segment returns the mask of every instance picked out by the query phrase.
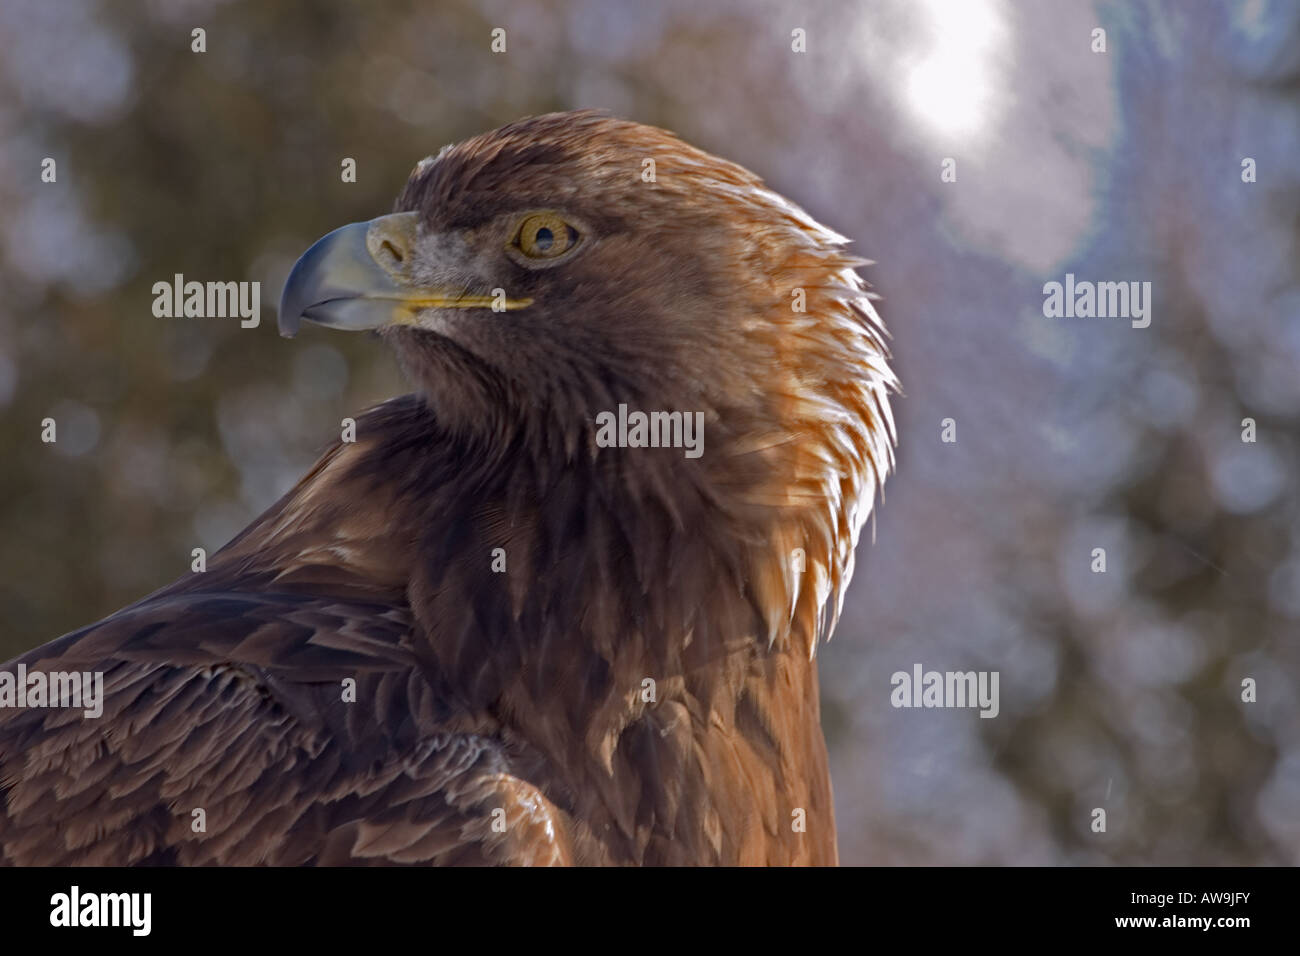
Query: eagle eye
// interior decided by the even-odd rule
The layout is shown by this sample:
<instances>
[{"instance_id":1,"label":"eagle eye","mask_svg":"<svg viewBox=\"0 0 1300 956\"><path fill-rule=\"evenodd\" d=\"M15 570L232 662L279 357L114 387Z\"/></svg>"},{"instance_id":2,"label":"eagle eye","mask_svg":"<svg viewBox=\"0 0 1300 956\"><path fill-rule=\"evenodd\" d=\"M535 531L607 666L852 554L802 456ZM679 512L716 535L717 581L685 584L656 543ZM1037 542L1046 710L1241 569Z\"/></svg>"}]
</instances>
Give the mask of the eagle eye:
<instances>
[{"instance_id":1,"label":"eagle eye","mask_svg":"<svg viewBox=\"0 0 1300 956\"><path fill-rule=\"evenodd\" d=\"M515 232L510 246L527 259L536 261L557 260L575 248L580 237L578 231L560 216L551 212L541 212L528 215L523 218Z\"/></svg>"}]
</instances>

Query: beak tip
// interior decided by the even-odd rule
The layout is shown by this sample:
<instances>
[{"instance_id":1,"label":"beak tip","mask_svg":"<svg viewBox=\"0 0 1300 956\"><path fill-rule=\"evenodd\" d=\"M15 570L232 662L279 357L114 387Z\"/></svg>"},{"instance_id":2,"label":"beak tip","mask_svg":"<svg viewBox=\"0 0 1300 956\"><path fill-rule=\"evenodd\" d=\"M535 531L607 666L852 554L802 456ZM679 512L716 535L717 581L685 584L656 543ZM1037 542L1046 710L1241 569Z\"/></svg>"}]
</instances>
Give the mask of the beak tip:
<instances>
[{"instance_id":1,"label":"beak tip","mask_svg":"<svg viewBox=\"0 0 1300 956\"><path fill-rule=\"evenodd\" d=\"M279 311L277 322L279 333L283 338L293 338L300 329L301 321L301 316L298 312L287 309L282 301Z\"/></svg>"}]
</instances>

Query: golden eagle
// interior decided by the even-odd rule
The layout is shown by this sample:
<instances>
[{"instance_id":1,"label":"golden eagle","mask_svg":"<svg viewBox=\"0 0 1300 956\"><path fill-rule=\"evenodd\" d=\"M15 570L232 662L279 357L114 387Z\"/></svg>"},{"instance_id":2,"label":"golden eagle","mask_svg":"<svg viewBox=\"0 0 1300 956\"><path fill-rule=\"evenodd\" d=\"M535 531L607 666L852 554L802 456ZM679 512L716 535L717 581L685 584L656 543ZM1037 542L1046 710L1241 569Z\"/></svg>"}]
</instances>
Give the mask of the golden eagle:
<instances>
[{"instance_id":1,"label":"golden eagle","mask_svg":"<svg viewBox=\"0 0 1300 956\"><path fill-rule=\"evenodd\" d=\"M355 440L333 445L293 489L193 574L98 622L29 652L4 671L103 674L102 715L39 705L0 710L0 861L11 864L828 864L836 862L835 828L813 653L836 623L860 530L894 457L885 333L841 238L735 165L690 147L665 131L585 111L532 117L445 149L416 165L391 214L325 236L295 264L281 300L280 331L292 335L302 318L329 327L375 330L395 351L415 390L358 417Z\"/></svg>"}]
</instances>

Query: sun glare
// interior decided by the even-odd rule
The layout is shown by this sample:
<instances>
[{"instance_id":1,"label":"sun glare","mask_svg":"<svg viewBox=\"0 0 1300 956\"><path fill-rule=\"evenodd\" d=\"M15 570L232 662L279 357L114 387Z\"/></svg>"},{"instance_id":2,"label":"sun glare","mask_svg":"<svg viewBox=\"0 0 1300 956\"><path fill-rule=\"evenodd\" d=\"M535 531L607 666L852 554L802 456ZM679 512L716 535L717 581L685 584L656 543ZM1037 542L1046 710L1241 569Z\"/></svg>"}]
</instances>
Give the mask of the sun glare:
<instances>
[{"instance_id":1,"label":"sun glare","mask_svg":"<svg viewBox=\"0 0 1300 956\"><path fill-rule=\"evenodd\" d=\"M920 7L927 22L929 45L911 66L907 80L908 103L919 120L936 133L965 136L974 134L991 119L996 64L1005 44L1006 28L1002 14L1002 5L994 0L921 0Z\"/></svg>"}]
</instances>

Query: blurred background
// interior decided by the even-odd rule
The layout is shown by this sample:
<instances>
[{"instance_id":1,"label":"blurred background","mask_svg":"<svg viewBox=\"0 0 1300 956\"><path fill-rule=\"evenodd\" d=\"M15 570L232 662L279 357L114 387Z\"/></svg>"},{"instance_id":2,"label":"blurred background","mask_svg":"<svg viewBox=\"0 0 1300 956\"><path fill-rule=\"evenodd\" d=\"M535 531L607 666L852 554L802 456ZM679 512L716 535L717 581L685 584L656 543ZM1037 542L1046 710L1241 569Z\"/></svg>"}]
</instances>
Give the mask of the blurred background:
<instances>
[{"instance_id":1,"label":"blurred background","mask_svg":"<svg viewBox=\"0 0 1300 956\"><path fill-rule=\"evenodd\" d=\"M434 3L3 0L0 24L0 660L89 622L188 572L191 547L217 549L302 475L348 414L406 390L387 350L369 336L276 335L274 304L289 266L312 240L343 223L386 213L415 161L446 144L538 111L594 106L662 127L751 168L869 256L906 395L896 403L901 456L821 668L843 862L898 864L1300 864L1300 4L1262 0L1221 4L893 0L788 4L721 0L440 0ZM231 319L156 319L151 286L178 273L192 280L260 280L264 312L256 330ZM893 709L889 675L919 663L927 669L1000 671L1000 711ZM1070 272L1082 279L1153 283L1152 322L1043 318L1043 285ZM39 441L44 417L57 419L57 444ZM507 53L489 51L494 27L506 29ZM356 159L356 183L341 182L342 159ZM1257 702L1241 701L1242 679L1257 681ZM940 181L944 158L956 159L956 182ZM1106 833L1089 828L1096 807L1107 810ZM1091 571L1095 547L1107 550L1106 573ZM44 158L56 160L57 182L41 182ZM192 52L192 29L206 30L206 53ZM955 419L957 442L941 442L943 419ZM1256 421L1257 441L1242 442L1243 418ZM1243 159L1255 160L1257 182L1242 182ZM792 52L794 29L806 30L806 53Z\"/></svg>"}]
</instances>

